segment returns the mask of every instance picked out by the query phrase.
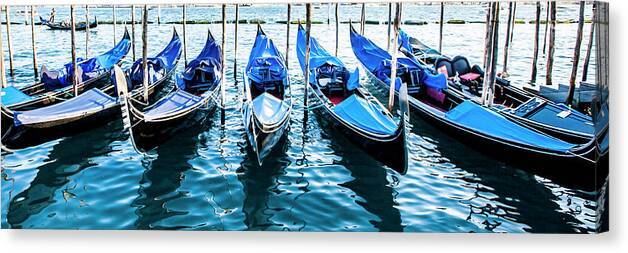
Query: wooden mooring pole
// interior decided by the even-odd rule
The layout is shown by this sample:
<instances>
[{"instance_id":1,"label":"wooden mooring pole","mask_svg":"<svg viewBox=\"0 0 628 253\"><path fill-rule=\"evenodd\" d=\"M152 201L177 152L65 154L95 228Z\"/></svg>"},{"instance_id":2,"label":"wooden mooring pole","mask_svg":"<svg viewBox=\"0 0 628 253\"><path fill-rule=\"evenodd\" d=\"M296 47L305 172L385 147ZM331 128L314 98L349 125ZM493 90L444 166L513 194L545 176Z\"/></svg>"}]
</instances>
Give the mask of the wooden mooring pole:
<instances>
[{"instance_id":1,"label":"wooden mooring pole","mask_svg":"<svg viewBox=\"0 0 628 253\"><path fill-rule=\"evenodd\" d=\"M287 4L287 16L286 35L286 52L285 56L286 64L286 68L289 69L289 57L290 33L291 12L291 5L289 4Z\"/></svg>"},{"instance_id":2,"label":"wooden mooring pole","mask_svg":"<svg viewBox=\"0 0 628 253\"><path fill-rule=\"evenodd\" d=\"M6 8L5 9L6 27L7 39L9 58L9 72L11 77L15 76L14 75L13 58L11 31L10 10L8 5L4 7Z\"/></svg>"},{"instance_id":3,"label":"wooden mooring pole","mask_svg":"<svg viewBox=\"0 0 628 253\"><path fill-rule=\"evenodd\" d=\"M546 85L551 86L552 84L553 59L555 48L554 49L555 36L556 14L556 2L551 2L549 7L550 11L550 17L549 40L547 60L546 68Z\"/></svg>"},{"instance_id":4,"label":"wooden mooring pole","mask_svg":"<svg viewBox=\"0 0 628 253\"><path fill-rule=\"evenodd\" d=\"M491 18L493 6L489 1L487 8L486 17L485 28L486 32L485 37L485 44L483 58L483 68L486 72L488 68L488 64L487 60L489 59L488 56L488 50L490 46L491 30L492 26L491 25Z\"/></svg>"},{"instance_id":5,"label":"wooden mooring pole","mask_svg":"<svg viewBox=\"0 0 628 253\"><path fill-rule=\"evenodd\" d=\"M34 17L35 7L31 5L30 10L30 16L31 24L30 22L31 28L31 38L33 58L34 76L36 81L39 77L38 70L37 56L36 43L36 39L34 21Z\"/></svg>"},{"instance_id":6,"label":"wooden mooring pole","mask_svg":"<svg viewBox=\"0 0 628 253\"><path fill-rule=\"evenodd\" d=\"M387 51L390 52L391 35L392 11L392 3L388 3L388 13L387 32Z\"/></svg>"},{"instance_id":7,"label":"wooden mooring pole","mask_svg":"<svg viewBox=\"0 0 628 253\"><path fill-rule=\"evenodd\" d=\"M339 3L336 3L335 6L335 30L336 34L335 47L335 54L336 58L338 56L339 46Z\"/></svg>"},{"instance_id":8,"label":"wooden mooring pole","mask_svg":"<svg viewBox=\"0 0 628 253\"><path fill-rule=\"evenodd\" d=\"M117 23L116 22L116 6L114 5L112 5L112 9L113 27L113 43L115 47L117 41L116 30Z\"/></svg>"},{"instance_id":9,"label":"wooden mooring pole","mask_svg":"<svg viewBox=\"0 0 628 253\"><path fill-rule=\"evenodd\" d=\"M366 17L365 10L365 3L362 3L361 7L361 11L360 32L361 35L364 35L365 27L365 21Z\"/></svg>"},{"instance_id":10,"label":"wooden mooring pole","mask_svg":"<svg viewBox=\"0 0 628 253\"><path fill-rule=\"evenodd\" d=\"M400 3L395 3L396 6L395 11L394 25L393 32L392 44L393 46L391 64L391 73L389 87L388 107L388 111L392 113L394 105L394 100L396 87L397 71L397 54L398 50L396 50L398 46L398 42L399 28L401 20L402 4Z\"/></svg>"},{"instance_id":11,"label":"wooden mooring pole","mask_svg":"<svg viewBox=\"0 0 628 253\"><path fill-rule=\"evenodd\" d=\"M132 58L134 63L136 60L135 39L135 5L132 5L131 8L131 31L132 29L131 36L131 42L132 53L133 57Z\"/></svg>"},{"instance_id":12,"label":"wooden mooring pole","mask_svg":"<svg viewBox=\"0 0 628 253\"><path fill-rule=\"evenodd\" d=\"M143 79L143 94L144 102L148 103L149 89L149 80L147 58L148 43L147 34L147 28L148 10L147 5L143 5L142 24L142 57Z\"/></svg>"},{"instance_id":13,"label":"wooden mooring pole","mask_svg":"<svg viewBox=\"0 0 628 253\"><path fill-rule=\"evenodd\" d=\"M550 12L550 5L551 5L550 1L548 1L546 7L545 27L544 36L543 51L542 49L543 55L547 55L546 54L547 37L548 31Z\"/></svg>"},{"instance_id":14,"label":"wooden mooring pole","mask_svg":"<svg viewBox=\"0 0 628 253\"><path fill-rule=\"evenodd\" d=\"M160 25L161 23L160 16L161 18L161 5L156 6L158 7L157 20L157 24Z\"/></svg>"},{"instance_id":15,"label":"wooden mooring pole","mask_svg":"<svg viewBox=\"0 0 628 253\"><path fill-rule=\"evenodd\" d=\"M331 9L331 3L327 3L327 24L330 25Z\"/></svg>"},{"instance_id":16,"label":"wooden mooring pole","mask_svg":"<svg viewBox=\"0 0 628 253\"><path fill-rule=\"evenodd\" d=\"M440 26L439 33L439 52L442 52L442 46L444 22L444 2L441 2L440 14L440 18L439 25Z\"/></svg>"},{"instance_id":17,"label":"wooden mooring pole","mask_svg":"<svg viewBox=\"0 0 628 253\"><path fill-rule=\"evenodd\" d=\"M305 62L304 74L305 78L304 86L305 84L304 91L304 107L307 108L308 106L308 93L310 73L309 67L310 65L310 49L311 45L310 41L311 35L311 3L307 3L309 4L306 4L306 41Z\"/></svg>"},{"instance_id":18,"label":"wooden mooring pole","mask_svg":"<svg viewBox=\"0 0 628 253\"><path fill-rule=\"evenodd\" d=\"M482 96L482 104L486 106L492 106L494 94L494 88L496 73L496 68L498 53L498 49L499 21L499 2L493 2L489 4L491 5L490 12L489 37L487 52L487 68L485 72Z\"/></svg>"},{"instance_id":19,"label":"wooden mooring pole","mask_svg":"<svg viewBox=\"0 0 628 253\"><path fill-rule=\"evenodd\" d=\"M70 5L71 31L71 46L72 64L73 72L74 74L72 75L73 91L75 97L78 96L78 79L77 74L78 70L76 52L76 44L75 37L76 31L75 18L75 14L74 5Z\"/></svg>"},{"instance_id":20,"label":"wooden mooring pole","mask_svg":"<svg viewBox=\"0 0 628 253\"><path fill-rule=\"evenodd\" d=\"M3 39L2 32L0 32L0 85L3 89L4 88L8 86L7 83L5 70L4 61L4 52ZM1 10L1 5L0 8ZM8 26L8 21L7 24Z\"/></svg>"},{"instance_id":21,"label":"wooden mooring pole","mask_svg":"<svg viewBox=\"0 0 628 253\"><path fill-rule=\"evenodd\" d=\"M533 57L531 75L530 84L536 84L537 68L538 59L539 41L540 18L541 12L541 6L540 2L536 1L535 31L534 42Z\"/></svg>"},{"instance_id":22,"label":"wooden mooring pole","mask_svg":"<svg viewBox=\"0 0 628 253\"><path fill-rule=\"evenodd\" d=\"M578 67L580 56L580 51L583 34L584 20L584 16L585 2L580 0L579 5L579 16L577 34L576 40L576 44L574 48L574 52L572 70L570 78L568 94L565 103L569 106L573 105L572 104L575 91L575 87Z\"/></svg>"},{"instance_id":23,"label":"wooden mooring pole","mask_svg":"<svg viewBox=\"0 0 628 253\"><path fill-rule=\"evenodd\" d=\"M234 28L235 32L234 39L234 54L233 52L234 58L234 65L233 69L234 79L236 83L237 81L237 60L238 38L238 34L239 14L239 4L235 4L235 17Z\"/></svg>"},{"instance_id":24,"label":"wooden mooring pole","mask_svg":"<svg viewBox=\"0 0 628 253\"><path fill-rule=\"evenodd\" d=\"M186 6L187 5L183 4L182 11L182 15L183 43L183 49L184 63L186 67L188 63L187 57L187 53L186 30ZM222 65L223 67L224 70L224 65Z\"/></svg>"},{"instance_id":25,"label":"wooden mooring pole","mask_svg":"<svg viewBox=\"0 0 628 253\"><path fill-rule=\"evenodd\" d=\"M88 59L89 57L89 38L90 30L89 11L89 5L86 5L85 7L86 33L85 31L86 36L85 45L85 59Z\"/></svg>"},{"instance_id":26,"label":"wooden mooring pole","mask_svg":"<svg viewBox=\"0 0 628 253\"><path fill-rule=\"evenodd\" d=\"M597 2L593 2L592 11L592 21L590 31L589 40L585 57L582 75L582 82L583 82L587 81L588 69L589 64L590 60L592 47L594 39L595 29L594 30L596 17L597 7ZM10 45L9 48L10 50Z\"/></svg>"},{"instance_id":27,"label":"wooden mooring pole","mask_svg":"<svg viewBox=\"0 0 628 253\"><path fill-rule=\"evenodd\" d=\"M507 22L507 26L506 37L504 47L504 53L502 74L505 78L506 77L508 76L507 71L508 60L511 34L512 30L511 29L514 22L514 2L510 2L509 5L509 13Z\"/></svg>"},{"instance_id":28,"label":"wooden mooring pole","mask_svg":"<svg viewBox=\"0 0 628 253\"><path fill-rule=\"evenodd\" d=\"M224 67L226 63L225 55L226 35L227 37L226 30L226 4L222 4L222 30L221 51L221 66L223 66L223 71L221 71L221 79L223 83L224 84L225 76L225 70L224 72L225 67ZM225 85L222 85L221 86L221 107L224 111L225 99ZM223 117L222 121L224 124L224 113L222 113Z\"/></svg>"}]
</instances>

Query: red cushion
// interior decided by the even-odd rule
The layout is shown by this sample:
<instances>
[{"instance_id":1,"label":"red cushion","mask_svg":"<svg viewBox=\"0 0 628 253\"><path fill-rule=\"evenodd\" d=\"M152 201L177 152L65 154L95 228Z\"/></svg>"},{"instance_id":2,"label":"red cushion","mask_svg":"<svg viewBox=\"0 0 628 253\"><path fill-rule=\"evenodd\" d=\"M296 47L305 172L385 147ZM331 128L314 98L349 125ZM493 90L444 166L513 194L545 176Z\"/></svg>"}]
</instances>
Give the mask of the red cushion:
<instances>
[{"instance_id":1,"label":"red cushion","mask_svg":"<svg viewBox=\"0 0 628 253\"><path fill-rule=\"evenodd\" d=\"M463 80L470 81L474 80L480 77L480 74L470 72L463 75L460 75L459 78Z\"/></svg>"}]
</instances>

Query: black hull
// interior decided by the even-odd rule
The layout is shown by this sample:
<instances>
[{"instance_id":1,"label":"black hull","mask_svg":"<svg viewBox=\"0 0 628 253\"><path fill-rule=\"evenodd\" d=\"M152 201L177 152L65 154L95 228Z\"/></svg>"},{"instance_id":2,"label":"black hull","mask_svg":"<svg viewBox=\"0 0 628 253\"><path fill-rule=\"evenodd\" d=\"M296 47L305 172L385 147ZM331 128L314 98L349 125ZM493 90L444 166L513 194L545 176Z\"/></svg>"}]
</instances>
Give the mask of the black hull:
<instances>
[{"instance_id":1,"label":"black hull","mask_svg":"<svg viewBox=\"0 0 628 253\"><path fill-rule=\"evenodd\" d=\"M154 122L145 122L130 114L132 126L133 126L131 131L136 148L143 152L151 150L162 144L183 130L201 125L207 117L215 112L216 106L212 105L207 108L200 108L175 118L166 121Z\"/></svg>"},{"instance_id":2,"label":"black hull","mask_svg":"<svg viewBox=\"0 0 628 253\"><path fill-rule=\"evenodd\" d=\"M445 119L443 113L439 113L429 106L411 97L410 102L411 110L432 125L455 138L459 141L468 146L492 156L498 160L517 166L517 167L551 179L562 184L590 190L594 190L598 182L596 182L596 170L593 161L595 158L595 147L593 142L576 150L573 154L557 153L532 147L522 146L507 140L497 139L452 123ZM370 72L366 71L372 82L375 82L378 87L388 90L388 86L373 76Z\"/></svg>"},{"instance_id":3,"label":"black hull","mask_svg":"<svg viewBox=\"0 0 628 253\"><path fill-rule=\"evenodd\" d=\"M251 118L247 119L249 121L248 126L246 130L247 136L248 141L259 166L262 166L264 161L272 151L279 146L278 143L283 143L282 139L287 136L286 131L289 127L290 120L288 119L276 128L272 130L268 131L263 131L254 123L255 119L251 115Z\"/></svg>"},{"instance_id":4,"label":"black hull","mask_svg":"<svg viewBox=\"0 0 628 253\"><path fill-rule=\"evenodd\" d=\"M49 27L50 30L58 30L71 31L71 26L62 26L62 25L46 23L45 25ZM87 27L85 26L79 26L81 27L75 26L75 30L78 31L83 31L87 29ZM95 22L91 23L90 22L89 28L95 28L99 25Z\"/></svg>"}]
</instances>

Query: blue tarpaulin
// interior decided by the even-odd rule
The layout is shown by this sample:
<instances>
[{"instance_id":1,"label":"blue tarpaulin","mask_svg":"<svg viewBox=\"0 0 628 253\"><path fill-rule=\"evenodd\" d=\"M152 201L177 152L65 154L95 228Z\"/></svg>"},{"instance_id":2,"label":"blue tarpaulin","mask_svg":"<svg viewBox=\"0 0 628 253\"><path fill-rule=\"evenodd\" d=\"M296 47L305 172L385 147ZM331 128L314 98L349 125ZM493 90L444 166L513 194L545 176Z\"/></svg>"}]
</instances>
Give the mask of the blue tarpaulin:
<instances>
[{"instance_id":1,"label":"blue tarpaulin","mask_svg":"<svg viewBox=\"0 0 628 253\"><path fill-rule=\"evenodd\" d=\"M15 126L43 123L62 119L79 117L92 114L113 106L117 105L117 99L110 96L104 93L95 87L83 93L78 96L60 103L37 109L26 111L14 111L14 121Z\"/></svg>"},{"instance_id":2,"label":"blue tarpaulin","mask_svg":"<svg viewBox=\"0 0 628 253\"><path fill-rule=\"evenodd\" d=\"M1 103L5 106L10 106L14 104L21 103L32 99L32 97L27 95L17 88L13 87L14 86L10 86L5 88L0 88L0 95Z\"/></svg>"},{"instance_id":3,"label":"blue tarpaulin","mask_svg":"<svg viewBox=\"0 0 628 253\"><path fill-rule=\"evenodd\" d=\"M388 84L390 83L391 65L392 56L386 51L376 45L369 39L361 35L356 33L354 29L351 29L350 39L352 48L354 53L360 62L372 73L380 80ZM441 74L434 75L430 71L428 67L421 65L414 60L400 55L397 59L397 76L403 75L411 71L418 71L418 75L420 83L425 85L428 87L438 89L443 89L447 87L447 81L445 76ZM396 89L400 89L400 83L396 82Z\"/></svg>"},{"instance_id":4,"label":"blue tarpaulin","mask_svg":"<svg viewBox=\"0 0 628 253\"><path fill-rule=\"evenodd\" d=\"M261 83L271 81L283 81L287 76L287 69L284 62L284 58L278 50L271 39L267 37L260 28L256 36L255 42L251 51L248 63L246 68L247 76L256 83ZM283 84L287 86L287 83Z\"/></svg>"},{"instance_id":5,"label":"blue tarpaulin","mask_svg":"<svg viewBox=\"0 0 628 253\"><path fill-rule=\"evenodd\" d=\"M397 128L397 123L383 112L385 109L373 103L370 103L364 99L354 94L349 97L334 107L333 110L337 115L358 128L374 133L384 135L390 135L394 134Z\"/></svg>"},{"instance_id":6,"label":"blue tarpaulin","mask_svg":"<svg viewBox=\"0 0 628 253\"><path fill-rule=\"evenodd\" d=\"M149 121L159 118L175 114L179 111L184 110L196 104L202 100L202 98L191 94L182 90L177 90L172 92L165 97L161 99L148 111L144 115L144 120Z\"/></svg>"},{"instance_id":7,"label":"blue tarpaulin","mask_svg":"<svg viewBox=\"0 0 628 253\"><path fill-rule=\"evenodd\" d=\"M171 40L167 46L158 54L155 57L147 58L148 72L148 84L150 85L160 80L175 67L182 51L182 43L175 29ZM138 59L133 64L131 68L129 90L131 90L135 87L139 86L143 84L143 76L144 74L142 66L143 59Z\"/></svg>"},{"instance_id":8,"label":"blue tarpaulin","mask_svg":"<svg viewBox=\"0 0 628 253\"><path fill-rule=\"evenodd\" d=\"M283 101L268 93L265 92L253 99L252 103L252 107L255 114L257 118L262 124L267 125L271 125L276 123L283 119L286 113L288 113L290 105Z\"/></svg>"},{"instance_id":9,"label":"blue tarpaulin","mask_svg":"<svg viewBox=\"0 0 628 253\"><path fill-rule=\"evenodd\" d=\"M463 126L493 137L515 142L529 146L562 152L566 152L577 145L569 143L560 140L532 130L515 123L507 119L503 116L489 109L467 100L457 106L445 114L446 118Z\"/></svg>"}]
</instances>

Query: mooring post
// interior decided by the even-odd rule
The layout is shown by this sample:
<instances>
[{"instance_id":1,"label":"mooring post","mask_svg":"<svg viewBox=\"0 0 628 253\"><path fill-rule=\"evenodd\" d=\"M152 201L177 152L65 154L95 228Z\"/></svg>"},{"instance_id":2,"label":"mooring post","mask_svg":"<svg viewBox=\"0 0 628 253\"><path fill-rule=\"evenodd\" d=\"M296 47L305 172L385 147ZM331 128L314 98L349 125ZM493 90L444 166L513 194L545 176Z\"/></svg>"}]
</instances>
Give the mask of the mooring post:
<instances>
[{"instance_id":1,"label":"mooring post","mask_svg":"<svg viewBox=\"0 0 628 253\"><path fill-rule=\"evenodd\" d=\"M499 2L490 2L491 10L491 15L489 29L490 36L487 50L487 54L488 60L486 61L488 66L485 72L482 96L481 98L482 104L488 106L492 106L493 100L495 79L496 73L496 67L498 52L499 19Z\"/></svg>"},{"instance_id":2,"label":"mooring post","mask_svg":"<svg viewBox=\"0 0 628 253\"><path fill-rule=\"evenodd\" d=\"M308 93L310 73L310 68L309 70L310 62L310 50L311 42L310 44L311 28L311 3L307 3L306 6L306 43L305 60L304 77L305 75L304 90L304 107L307 108L308 106Z\"/></svg>"},{"instance_id":3,"label":"mooring post","mask_svg":"<svg viewBox=\"0 0 628 253\"><path fill-rule=\"evenodd\" d=\"M594 38L594 30L596 17L597 7L597 2L593 2L592 11L592 20L591 24L589 40L585 57L582 75L582 82L583 82L587 81L588 69L589 64L590 60L592 47ZM10 43L10 38L9 41ZM10 45L9 48L10 50Z\"/></svg>"},{"instance_id":4,"label":"mooring post","mask_svg":"<svg viewBox=\"0 0 628 253\"><path fill-rule=\"evenodd\" d=\"M143 79L143 92L144 102L148 103L149 89L149 80L147 58L147 49L148 45L147 34L147 28L148 10L147 5L143 5L142 24L142 57Z\"/></svg>"},{"instance_id":5,"label":"mooring post","mask_svg":"<svg viewBox=\"0 0 628 253\"><path fill-rule=\"evenodd\" d=\"M440 19L439 26L440 24L439 42L439 52L442 52L442 42L443 36L444 18L444 2L441 2L440 15Z\"/></svg>"},{"instance_id":6,"label":"mooring post","mask_svg":"<svg viewBox=\"0 0 628 253\"><path fill-rule=\"evenodd\" d=\"M116 8L115 4L112 5L112 9L113 27L113 41L114 47L116 44L116 38L117 40L116 31L116 24L117 26L116 19Z\"/></svg>"},{"instance_id":7,"label":"mooring post","mask_svg":"<svg viewBox=\"0 0 628 253\"><path fill-rule=\"evenodd\" d=\"M9 85L7 85L5 69L4 62L4 53L3 42L2 44L3 39L2 32L0 32L0 86L3 88L7 87ZM0 11L2 9L1 5L0 7Z\"/></svg>"},{"instance_id":8,"label":"mooring post","mask_svg":"<svg viewBox=\"0 0 628 253\"><path fill-rule=\"evenodd\" d=\"M543 55L546 55L546 51L547 37L549 23L550 11L550 1L548 1L546 6L546 10L545 27L544 36L543 51L542 49Z\"/></svg>"},{"instance_id":9,"label":"mooring post","mask_svg":"<svg viewBox=\"0 0 628 253\"><path fill-rule=\"evenodd\" d=\"M225 58L225 54L226 36L227 36L226 31L226 4L222 4L222 31L221 52L221 65L223 69L223 71L221 71L221 79L223 83L224 84L225 76L225 70L224 72L225 67L224 67L226 62ZM225 99L225 85L222 85L221 86L221 107L224 111ZM223 112L223 114L222 114L224 119L224 114ZM223 122L224 124L224 120L223 118Z\"/></svg>"},{"instance_id":10,"label":"mooring post","mask_svg":"<svg viewBox=\"0 0 628 253\"><path fill-rule=\"evenodd\" d=\"M5 8L6 25L7 39L9 58L9 72L11 77L14 77L13 58L12 44L11 33L10 11L8 4Z\"/></svg>"},{"instance_id":11,"label":"mooring post","mask_svg":"<svg viewBox=\"0 0 628 253\"><path fill-rule=\"evenodd\" d=\"M131 28L132 32L131 36L132 44L131 43L132 47L133 62L137 61L136 60L135 40L135 5L131 5Z\"/></svg>"},{"instance_id":12,"label":"mooring post","mask_svg":"<svg viewBox=\"0 0 628 253\"><path fill-rule=\"evenodd\" d=\"M361 6L361 10L360 33L362 35L364 35L365 27L365 21L366 17L365 10L365 3L362 3Z\"/></svg>"},{"instance_id":13,"label":"mooring post","mask_svg":"<svg viewBox=\"0 0 628 253\"><path fill-rule=\"evenodd\" d=\"M537 72L538 52L539 48L539 32L540 26L541 4L537 0L536 4L535 31L534 41L533 58L532 65L531 78L530 82L531 84L535 84L536 80Z\"/></svg>"},{"instance_id":14,"label":"mooring post","mask_svg":"<svg viewBox=\"0 0 628 253\"><path fill-rule=\"evenodd\" d=\"M327 3L327 24L330 25L331 9L331 3Z\"/></svg>"},{"instance_id":15,"label":"mooring post","mask_svg":"<svg viewBox=\"0 0 628 253\"><path fill-rule=\"evenodd\" d=\"M89 5L86 5L85 8L86 31L85 33L86 35L85 48L85 59L88 59L89 57L89 37L90 31L89 33L90 27L89 14Z\"/></svg>"},{"instance_id":16,"label":"mooring post","mask_svg":"<svg viewBox=\"0 0 628 253\"><path fill-rule=\"evenodd\" d=\"M287 18L286 35L286 52L285 56L286 62L286 68L289 69L289 57L290 33L291 12L291 5L289 4L287 4Z\"/></svg>"},{"instance_id":17,"label":"mooring post","mask_svg":"<svg viewBox=\"0 0 628 253\"><path fill-rule=\"evenodd\" d=\"M161 5L156 6L158 7L157 20L157 24L160 25L161 23L160 19L161 13Z\"/></svg>"},{"instance_id":18,"label":"mooring post","mask_svg":"<svg viewBox=\"0 0 628 253\"><path fill-rule=\"evenodd\" d=\"M32 45L33 59L34 75L36 81L39 78L38 69L36 43L35 29L34 22L34 14L35 8L32 4L31 6L30 13L30 19L31 21L30 26L31 24Z\"/></svg>"},{"instance_id":19,"label":"mooring post","mask_svg":"<svg viewBox=\"0 0 628 253\"><path fill-rule=\"evenodd\" d=\"M491 25L491 19L492 15L493 7L492 3L489 2L487 7L486 18L486 23L485 28L486 32L485 37L485 45L483 57L483 69L485 70L485 74L488 69L488 61L489 57L488 55L488 51L490 47L490 40L492 32L491 31L492 26Z\"/></svg>"},{"instance_id":20,"label":"mooring post","mask_svg":"<svg viewBox=\"0 0 628 253\"><path fill-rule=\"evenodd\" d=\"M513 11L512 9L513 22L511 24L511 30L509 40L511 45L513 40L514 34L514 28L516 24L516 18L517 2L513 2Z\"/></svg>"},{"instance_id":21,"label":"mooring post","mask_svg":"<svg viewBox=\"0 0 628 253\"><path fill-rule=\"evenodd\" d=\"M234 79L236 83L237 81L237 60L238 38L238 34L239 14L239 4L235 4L235 17L234 28L235 32L234 39L234 54L233 52L234 58L234 65L233 69Z\"/></svg>"},{"instance_id":22,"label":"mooring post","mask_svg":"<svg viewBox=\"0 0 628 253\"><path fill-rule=\"evenodd\" d=\"M335 54L336 58L338 56L339 46L339 3L336 3L335 6L335 30L336 34L335 47Z\"/></svg>"},{"instance_id":23,"label":"mooring post","mask_svg":"<svg viewBox=\"0 0 628 253\"><path fill-rule=\"evenodd\" d=\"M555 48L554 49L555 36L556 14L556 2L551 1L550 4L550 17L549 40L547 60L546 68L547 66L546 79L546 85L551 86L552 84L553 59Z\"/></svg>"},{"instance_id":24,"label":"mooring post","mask_svg":"<svg viewBox=\"0 0 628 253\"><path fill-rule=\"evenodd\" d=\"M183 4L182 11L182 18L183 36L183 49L184 61L186 67L188 63L187 58L187 54L186 29L186 6L187 5ZM223 64L223 68L224 70L224 66Z\"/></svg>"},{"instance_id":25,"label":"mooring post","mask_svg":"<svg viewBox=\"0 0 628 253\"><path fill-rule=\"evenodd\" d=\"M507 77L507 69L509 50L511 34L512 30L511 29L514 22L514 2L510 2L509 5L509 11L508 18L506 26L507 26L506 37L504 47L504 53L503 64L502 75L506 75L503 77Z\"/></svg>"},{"instance_id":26,"label":"mooring post","mask_svg":"<svg viewBox=\"0 0 628 253\"><path fill-rule=\"evenodd\" d=\"M397 68L397 53L399 29L401 18L402 7L401 3L395 3L396 8L395 13L393 33L393 37L392 44L393 46L391 64L391 74L389 84L388 111L392 113L394 105L394 100L396 87L396 83L397 75L396 76Z\"/></svg>"},{"instance_id":27,"label":"mooring post","mask_svg":"<svg viewBox=\"0 0 628 253\"><path fill-rule=\"evenodd\" d=\"M73 72L74 74L72 75L73 91L75 97L78 96L78 78L77 76L78 70L76 52L76 44L75 37L76 31L75 18L75 14L74 5L70 5L71 31L71 46L72 64Z\"/></svg>"},{"instance_id":28,"label":"mooring post","mask_svg":"<svg viewBox=\"0 0 628 253\"><path fill-rule=\"evenodd\" d=\"M579 5L579 16L577 34L576 40L576 44L574 48L574 54L573 59L572 70L570 78L568 94L565 102L568 106L572 106L573 99L575 91L576 78L580 56L580 51L583 34L584 20L584 16L585 2L580 0Z\"/></svg>"},{"instance_id":29,"label":"mooring post","mask_svg":"<svg viewBox=\"0 0 628 253\"><path fill-rule=\"evenodd\" d=\"M388 13L387 32L387 51L390 52L391 34L392 13L392 3L388 3Z\"/></svg>"}]
</instances>

